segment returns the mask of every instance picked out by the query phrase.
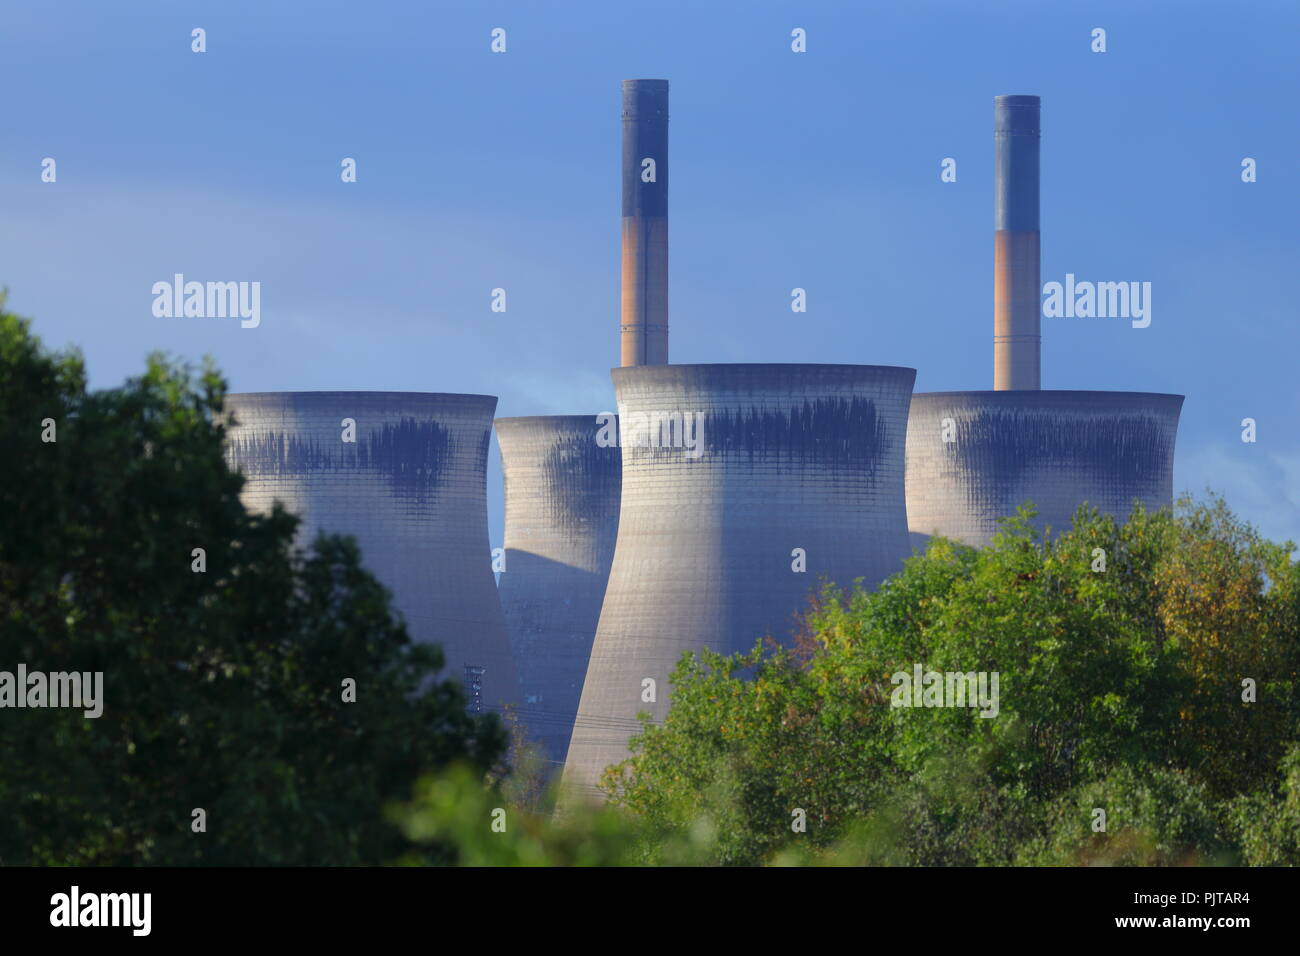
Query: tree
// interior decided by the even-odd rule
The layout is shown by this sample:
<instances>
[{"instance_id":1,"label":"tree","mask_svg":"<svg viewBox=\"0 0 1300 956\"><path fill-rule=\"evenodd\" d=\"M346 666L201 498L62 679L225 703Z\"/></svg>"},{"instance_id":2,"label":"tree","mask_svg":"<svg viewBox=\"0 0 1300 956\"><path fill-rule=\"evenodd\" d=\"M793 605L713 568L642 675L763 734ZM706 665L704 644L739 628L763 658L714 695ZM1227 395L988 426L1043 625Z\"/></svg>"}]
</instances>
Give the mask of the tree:
<instances>
[{"instance_id":1,"label":"tree","mask_svg":"<svg viewBox=\"0 0 1300 956\"><path fill-rule=\"evenodd\" d=\"M1233 516L1221 498L1197 506L1188 499L1181 503L1182 519L1171 531L1177 537L1166 550L1155 575L1155 587L1160 596L1159 625L1167 640L1178 648L1191 683L1191 693L1180 701L1179 733L1187 742L1190 766L1220 797L1230 797L1266 780L1297 733L1300 704L1300 567L1290 557L1295 545L1271 543Z\"/></svg>"},{"instance_id":2,"label":"tree","mask_svg":"<svg viewBox=\"0 0 1300 956\"><path fill-rule=\"evenodd\" d=\"M238 499L243 478L227 469L222 452L224 383L210 364L199 374L155 354L143 375L113 389L89 392L80 355L50 353L31 335L28 322L5 312L0 299L0 444L6 451L0 484L0 669L102 674L102 716L87 719L81 709L0 709L0 820L0 864L343 864L388 862L404 843L384 817L384 805L408 796L419 775L459 761L483 773L502 755L506 736L497 718L468 716L458 683L432 680L443 662L438 648L415 645L391 610L389 595L366 569L352 539L322 536L306 555L293 547L297 518L278 509L267 517L248 513ZM355 703L344 702L344 680L355 681Z\"/></svg>"},{"instance_id":3,"label":"tree","mask_svg":"<svg viewBox=\"0 0 1300 956\"><path fill-rule=\"evenodd\" d=\"M1280 786L1274 791L1265 789L1240 797L1231 808L1233 821L1241 835L1240 840L1246 860L1252 865L1267 866L1300 866L1300 743L1293 743L1279 765Z\"/></svg>"}]
</instances>

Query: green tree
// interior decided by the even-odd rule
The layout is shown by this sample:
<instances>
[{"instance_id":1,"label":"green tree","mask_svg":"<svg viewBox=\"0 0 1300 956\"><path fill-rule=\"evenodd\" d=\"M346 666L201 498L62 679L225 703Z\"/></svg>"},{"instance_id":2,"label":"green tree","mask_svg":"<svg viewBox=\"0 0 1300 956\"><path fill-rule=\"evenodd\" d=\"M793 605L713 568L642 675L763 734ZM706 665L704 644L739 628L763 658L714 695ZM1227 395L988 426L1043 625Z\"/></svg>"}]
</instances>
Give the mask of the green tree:
<instances>
[{"instance_id":1,"label":"green tree","mask_svg":"<svg viewBox=\"0 0 1300 956\"><path fill-rule=\"evenodd\" d=\"M0 709L0 864L344 864L388 862L405 843L383 814L387 803L407 797L419 775L461 761L482 774L504 753L505 733L497 719L467 716L458 683L433 679L443 662L438 648L414 645L350 539L322 536L307 555L292 547L298 519L278 509L267 517L248 513L238 499L243 478L227 470L222 451L223 381L210 366L198 373L153 355L144 374L119 388L89 392L80 355L50 353L30 334L29 323L0 309L0 515L0 670L103 672L103 713L95 720L69 709ZM343 702L343 680L355 680L356 703ZM194 832L194 809L206 812L206 832ZM193 571L198 548L205 551L206 571Z\"/></svg>"},{"instance_id":2,"label":"green tree","mask_svg":"<svg viewBox=\"0 0 1300 956\"><path fill-rule=\"evenodd\" d=\"M1187 772L1157 768L1121 766L1103 777L1087 782L1068 793L1047 813L1044 835L1023 847L1016 862L1027 865L1228 865L1239 861L1238 843L1228 819L1230 805L1215 800L1209 788ZM1104 820L1105 830L1095 828L1097 820Z\"/></svg>"},{"instance_id":3,"label":"green tree","mask_svg":"<svg viewBox=\"0 0 1300 956\"><path fill-rule=\"evenodd\" d=\"M1159 598L1159 628L1178 649L1190 680L1190 693L1180 700L1179 732L1189 750L1188 764L1219 796L1230 797L1254 785L1262 785L1297 735L1300 706L1300 566L1290 559L1295 545L1268 542L1249 526L1235 518L1221 498L1198 505L1187 499L1180 504L1182 519L1170 531L1175 537L1166 550L1153 578Z\"/></svg>"},{"instance_id":4,"label":"green tree","mask_svg":"<svg viewBox=\"0 0 1300 956\"><path fill-rule=\"evenodd\" d=\"M1262 866L1300 866L1300 744L1292 743L1279 765L1280 786L1275 790L1267 788L1242 796L1232 806L1232 821L1239 835L1242 851L1248 864Z\"/></svg>"}]
</instances>

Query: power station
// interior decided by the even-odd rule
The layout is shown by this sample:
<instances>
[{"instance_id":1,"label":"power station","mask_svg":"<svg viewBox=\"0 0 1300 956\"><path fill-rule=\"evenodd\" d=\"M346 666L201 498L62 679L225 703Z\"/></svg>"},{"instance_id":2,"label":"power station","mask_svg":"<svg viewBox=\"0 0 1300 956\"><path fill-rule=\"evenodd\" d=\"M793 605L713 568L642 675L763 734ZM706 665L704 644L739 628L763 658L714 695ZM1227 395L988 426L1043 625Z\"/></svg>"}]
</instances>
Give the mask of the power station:
<instances>
[{"instance_id":1,"label":"power station","mask_svg":"<svg viewBox=\"0 0 1300 956\"><path fill-rule=\"evenodd\" d=\"M443 644L450 674L465 680L472 710L517 705L522 722L577 793L593 793L604 768L625 758L642 710L661 722L669 712L671 672L684 651L746 652L761 637L788 643L796 618L825 581L874 586L900 569L914 542L937 533L980 547L990 542L1000 519L1032 500L1042 525L1065 529L1083 501L1123 520L1137 501L1152 509L1171 504L1173 455L1182 396L1151 393L1041 390L1039 97L995 98L994 390L914 393L915 368L852 364L668 364L668 82L630 79L622 85L620 364L612 373L616 413L508 418L495 421L505 485L505 566L494 588L487 539L485 472L495 397L427 393L349 392L250 393L229 396L228 458L247 478L244 500L259 510L278 500L303 517L302 543L322 530L355 534L367 563L390 588L416 639Z\"/></svg>"},{"instance_id":2,"label":"power station","mask_svg":"<svg viewBox=\"0 0 1300 956\"><path fill-rule=\"evenodd\" d=\"M1034 503L1039 527L1068 528L1079 504L1086 502L1123 522L1138 501L1151 510L1172 504L1174 446L1183 396L1151 393L1040 390L1041 338L1039 183L1040 99L1036 96L1002 96L995 98L995 150L994 391L917 393L912 399L907 442L907 510L910 530L917 536L938 534L981 547L991 542L1001 517L1010 516L1026 500Z\"/></svg>"},{"instance_id":3,"label":"power station","mask_svg":"<svg viewBox=\"0 0 1300 956\"><path fill-rule=\"evenodd\" d=\"M226 452L229 464L247 478L241 497L250 510L268 512L276 500L302 519L297 543L305 549L320 532L348 534L357 538L364 564L389 588L414 640L440 644L447 660L443 676L464 681L471 711L495 709L518 702L518 682L492 573L487 526L486 471L490 427L497 400L492 396L405 392L323 391L228 394L225 409L234 418L227 431Z\"/></svg>"}]
</instances>

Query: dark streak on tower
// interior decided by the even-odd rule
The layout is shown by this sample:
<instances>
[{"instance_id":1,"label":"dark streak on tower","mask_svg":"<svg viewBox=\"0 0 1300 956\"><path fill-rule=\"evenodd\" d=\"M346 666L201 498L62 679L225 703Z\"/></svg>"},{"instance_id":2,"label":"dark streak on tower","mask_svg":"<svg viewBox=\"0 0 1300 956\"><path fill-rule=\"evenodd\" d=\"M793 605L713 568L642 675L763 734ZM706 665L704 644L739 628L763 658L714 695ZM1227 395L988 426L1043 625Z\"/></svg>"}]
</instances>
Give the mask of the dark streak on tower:
<instances>
[{"instance_id":1,"label":"dark streak on tower","mask_svg":"<svg viewBox=\"0 0 1300 956\"><path fill-rule=\"evenodd\" d=\"M622 257L621 366L658 365L668 364L668 81L641 79L622 82ZM653 160L653 181L645 181L650 175L648 160Z\"/></svg>"}]
</instances>

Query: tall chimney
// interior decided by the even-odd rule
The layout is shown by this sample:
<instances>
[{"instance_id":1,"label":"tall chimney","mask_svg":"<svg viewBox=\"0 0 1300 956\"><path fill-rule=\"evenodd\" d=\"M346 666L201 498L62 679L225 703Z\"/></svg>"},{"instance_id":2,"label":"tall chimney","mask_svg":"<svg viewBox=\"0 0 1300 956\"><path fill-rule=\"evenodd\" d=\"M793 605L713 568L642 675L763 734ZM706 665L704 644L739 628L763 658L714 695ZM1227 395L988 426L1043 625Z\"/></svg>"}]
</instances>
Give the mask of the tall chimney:
<instances>
[{"instance_id":1,"label":"tall chimney","mask_svg":"<svg viewBox=\"0 0 1300 956\"><path fill-rule=\"evenodd\" d=\"M639 79L622 81L622 251L621 366L662 365L668 364L668 80Z\"/></svg>"},{"instance_id":2,"label":"tall chimney","mask_svg":"<svg viewBox=\"0 0 1300 956\"><path fill-rule=\"evenodd\" d=\"M1040 390L1041 331L1040 326L1039 139L1040 135L1040 97L1024 95L1003 95L995 98L995 341L994 390Z\"/></svg>"}]
</instances>

